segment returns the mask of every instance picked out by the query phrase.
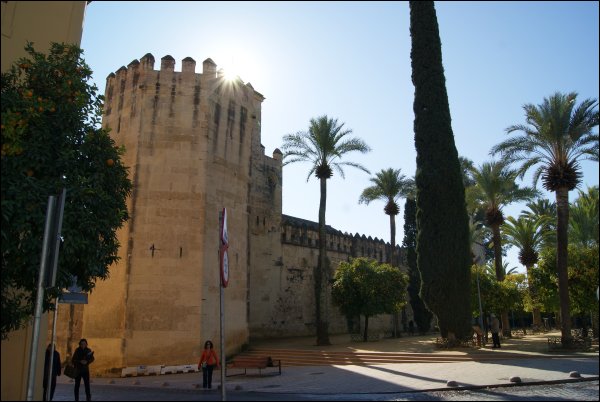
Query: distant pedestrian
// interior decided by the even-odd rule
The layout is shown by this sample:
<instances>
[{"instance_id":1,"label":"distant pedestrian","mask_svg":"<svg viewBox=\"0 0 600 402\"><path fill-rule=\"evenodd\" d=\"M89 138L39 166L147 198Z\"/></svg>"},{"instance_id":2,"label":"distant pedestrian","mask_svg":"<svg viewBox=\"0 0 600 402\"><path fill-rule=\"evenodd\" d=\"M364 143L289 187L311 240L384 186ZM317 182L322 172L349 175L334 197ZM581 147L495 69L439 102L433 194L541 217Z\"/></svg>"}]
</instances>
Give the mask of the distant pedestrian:
<instances>
[{"instance_id":1,"label":"distant pedestrian","mask_svg":"<svg viewBox=\"0 0 600 402\"><path fill-rule=\"evenodd\" d=\"M217 355L214 349L212 341L208 340L205 343L203 352L198 365L198 370L202 369L203 379L203 389L210 389L212 386L212 374L215 367L219 368L219 363Z\"/></svg>"},{"instance_id":2,"label":"distant pedestrian","mask_svg":"<svg viewBox=\"0 0 600 402\"><path fill-rule=\"evenodd\" d=\"M492 348L501 348L499 336L500 327L500 323L497 317L493 314L491 314L491 330L492 334L493 344Z\"/></svg>"},{"instance_id":3,"label":"distant pedestrian","mask_svg":"<svg viewBox=\"0 0 600 402\"><path fill-rule=\"evenodd\" d=\"M61 366L60 355L58 351L54 347L54 351L52 355L52 344L48 344L45 354L45 359L43 381L43 399L44 401L48 400L47 397L48 377L50 370L51 361L51 356L53 356L51 376L50 379L50 395L49 400L52 402L55 391L57 376L61 376Z\"/></svg>"},{"instance_id":4,"label":"distant pedestrian","mask_svg":"<svg viewBox=\"0 0 600 402\"><path fill-rule=\"evenodd\" d=\"M75 401L79 401L79 390L81 381L83 378L87 401L91 401L90 381L89 374L89 365L95 360L93 351L88 348L88 344L86 339L81 339L79 342L79 346L75 351L72 358L72 362L76 369L78 374L75 378L75 386L74 391Z\"/></svg>"}]
</instances>

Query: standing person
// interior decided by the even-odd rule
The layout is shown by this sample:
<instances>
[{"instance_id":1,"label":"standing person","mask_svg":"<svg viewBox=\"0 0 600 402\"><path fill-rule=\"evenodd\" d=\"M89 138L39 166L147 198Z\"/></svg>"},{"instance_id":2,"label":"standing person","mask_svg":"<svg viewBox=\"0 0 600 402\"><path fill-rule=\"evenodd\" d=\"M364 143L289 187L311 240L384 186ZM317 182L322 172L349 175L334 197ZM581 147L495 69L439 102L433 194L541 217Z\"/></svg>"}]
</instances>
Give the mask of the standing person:
<instances>
[{"instance_id":1,"label":"standing person","mask_svg":"<svg viewBox=\"0 0 600 402\"><path fill-rule=\"evenodd\" d=\"M61 368L60 355L55 346L54 349L52 365L50 392L50 396L49 400L51 401L53 398L56 386L56 382L57 376L61 376ZM45 359L43 381L43 400L46 401L47 399L47 395L48 377L50 370L50 362L51 358L52 344L48 344L45 354Z\"/></svg>"},{"instance_id":2,"label":"standing person","mask_svg":"<svg viewBox=\"0 0 600 402\"><path fill-rule=\"evenodd\" d=\"M206 389L206 388L210 389L212 385L212 374L215 367L219 367L218 357L213 347L212 341L208 340L205 343L203 352L198 365L198 370L202 369L203 377L203 388Z\"/></svg>"},{"instance_id":3,"label":"standing person","mask_svg":"<svg viewBox=\"0 0 600 402\"><path fill-rule=\"evenodd\" d=\"M78 373L75 379L75 386L74 391L75 401L79 401L79 390L81 380L83 377L87 401L91 401L90 383L89 374L89 366L94 360L94 352L88 348L88 344L86 339L81 339L79 342L79 346L74 353L72 359L72 364L77 368Z\"/></svg>"},{"instance_id":4,"label":"standing person","mask_svg":"<svg viewBox=\"0 0 600 402\"><path fill-rule=\"evenodd\" d=\"M411 336L414 335L414 331L415 327L413 320L410 320L409 323L408 328L409 326L409 333Z\"/></svg>"},{"instance_id":5,"label":"standing person","mask_svg":"<svg viewBox=\"0 0 600 402\"><path fill-rule=\"evenodd\" d=\"M500 341L499 337L500 325L498 318L493 314L491 314L491 330L492 334L493 344L492 348L501 348Z\"/></svg>"}]
</instances>

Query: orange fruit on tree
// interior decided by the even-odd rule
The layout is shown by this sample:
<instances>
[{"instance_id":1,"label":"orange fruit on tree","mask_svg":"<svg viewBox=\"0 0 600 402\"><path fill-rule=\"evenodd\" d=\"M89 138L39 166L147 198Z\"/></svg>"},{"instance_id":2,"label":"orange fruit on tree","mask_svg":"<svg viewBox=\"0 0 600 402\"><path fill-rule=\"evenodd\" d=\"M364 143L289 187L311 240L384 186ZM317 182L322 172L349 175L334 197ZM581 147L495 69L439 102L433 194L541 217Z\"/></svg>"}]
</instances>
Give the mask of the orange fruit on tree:
<instances>
[{"instance_id":1,"label":"orange fruit on tree","mask_svg":"<svg viewBox=\"0 0 600 402\"><path fill-rule=\"evenodd\" d=\"M114 164L114 160L112 158L108 158L110 159L107 159L106 164L109 166L113 166Z\"/></svg>"}]
</instances>

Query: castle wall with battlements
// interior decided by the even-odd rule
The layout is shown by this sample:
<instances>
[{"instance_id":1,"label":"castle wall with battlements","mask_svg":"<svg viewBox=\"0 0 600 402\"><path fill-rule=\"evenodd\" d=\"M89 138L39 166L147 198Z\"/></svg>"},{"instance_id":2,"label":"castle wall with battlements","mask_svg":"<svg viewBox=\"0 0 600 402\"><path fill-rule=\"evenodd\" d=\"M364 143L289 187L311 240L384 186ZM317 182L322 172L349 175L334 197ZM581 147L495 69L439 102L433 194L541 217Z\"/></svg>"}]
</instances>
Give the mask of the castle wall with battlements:
<instances>
[{"instance_id":1,"label":"castle wall with battlements","mask_svg":"<svg viewBox=\"0 0 600 402\"><path fill-rule=\"evenodd\" d=\"M219 212L224 206L228 209L230 278L225 304L227 352L234 350L248 340L247 307L249 192L253 159L252 153L260 150L260 114L262 95L240 81L227 81L217 72L215 63L208 58L203 64L201 73L196 73L194 60L188 57L182 61L182 72L175 71L175 61L170 55L160 59L160 69L154 69L155 60L151 53L116 71L107 78L103 127L110 128L112 137L127 150L122 160L129 168L134 187L128 206L132 217L119 232L120 261L110 268L110 279L98 284L84 309L83 332L102 359L98 359L96 370L143 364L181 364L182 360L197 361L205 339L219 340L219 271L218 248Z\"/></svg>"},{"instance_id":2,"label":"castle wall with battlements","mask_svg":"<svg viewBox=\"0 0 600 402\"><path fill-rule=\"evenodd\" d=\"M276 149L270 157L265 154L260 131L262 95L240 79L227 80L210 58L202 62L202 72L196 72L196 62L190 58L183 59L181 71L175 71L175 60L170 56L162 57L158 70L153 55L148 54L107 76L103 124L117 144L126 148L122 160L128 168L134 188L128 202L130 218L118 232L120 260L110 267L110 278L98 282L85 307L61 306L59 313L59 330L57 345L62 354L84 336L97 354L92 368L95 374L118 374L123 367L142 365L177 365L197 363L205 340L212 339L217 346L220 340L219 211L227 207L229 242L229 285L224 291L225 351L228 356L238 352L254 338L311 335L315 333L315 318L313 267L317 265L318 228L316 223L282 214L282 153ZM368 256L383 262L389 262L390 245L380 240L340 232L327 227L328 255L333 266L352 257ZM345 333L351 325L332 305L330 333ZM392 323L389 315L370 319L371 330L390 331Z\"/></svg>"},{"instance_id":3,"label":"castle wall with battlements","mask_svg":"<svg viewBox=\"0 0 600 402\"><path fill-rule=\"evenodd\" d=\"M280 237L281 253L279 258L270 253L272 263L265 269L260 270L262 275L254 281L250 293L250 335L252 339L276 337L309 336L316 334L315 319L314 268L318 262L318 223L282 214L281 224L277 233ZM390 263L390 244L379 239L343 233L327 225L326 235L327 239L327 255L333 268L337 267L340 262L359 257L370 257L382 263ZM335 306L331 306L329 313L329 333L344 333L358 330L360 323L354 321L349 323ZM369 320L370 331L389 333L393 330L393 318L388 315L380 315ZM400 257L402 268L406 273L404 252L396 246L396 255Z\"/></svg>"}]
</instances>

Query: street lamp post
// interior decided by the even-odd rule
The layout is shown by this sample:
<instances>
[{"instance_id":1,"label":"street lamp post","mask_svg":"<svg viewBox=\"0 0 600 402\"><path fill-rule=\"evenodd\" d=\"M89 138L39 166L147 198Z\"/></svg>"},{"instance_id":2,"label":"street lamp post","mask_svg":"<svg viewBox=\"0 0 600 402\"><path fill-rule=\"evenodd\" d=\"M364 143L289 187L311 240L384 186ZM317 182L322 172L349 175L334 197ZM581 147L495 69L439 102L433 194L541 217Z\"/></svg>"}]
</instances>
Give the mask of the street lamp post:
<instances>
[{"instance_id":1,"label":"street lamp post","mask_svg":"<svg viewBox=\"0 0 600 402\"><path fill-rule=\"evenodd\" d=\"M483 314L482 307L480 290L479 273L479 266L477 263L477 289L478 293L479 311L479 321L482 331L484 330L483 323Z\"/></svg>"}]
</instances>

